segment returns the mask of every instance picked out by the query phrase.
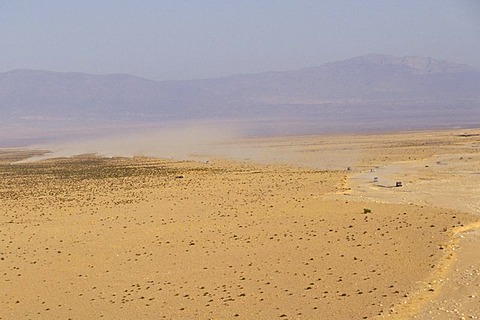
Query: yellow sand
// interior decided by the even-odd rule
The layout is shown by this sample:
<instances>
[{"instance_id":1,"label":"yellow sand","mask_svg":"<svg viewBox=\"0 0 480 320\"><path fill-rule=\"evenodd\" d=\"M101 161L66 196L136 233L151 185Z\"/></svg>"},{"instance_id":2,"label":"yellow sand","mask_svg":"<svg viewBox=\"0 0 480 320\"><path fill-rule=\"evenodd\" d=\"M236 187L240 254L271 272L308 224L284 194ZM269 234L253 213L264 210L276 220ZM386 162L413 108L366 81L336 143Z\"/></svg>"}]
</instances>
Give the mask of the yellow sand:
<instances>
[{"instance_id":1,"label":"yellow sand","mask_svg":"<svg viewBox=\"0 0 480 320\"><path fill-rule=\"evenodd\" d=\"M422 319L478 316L479 295L478 222L478 181L480 138L471 130L352 136L290 137L236 142L239 150L262 150L247 161L211 160L207 163L139 158L104 159L88 156L19 164L9 163L24 158L26 150L0 150L0 292L0 319L134 319L355 319L390 316L401 319L416 317ZM389 188L397 179L405 184L400 188ZM374 184L372 174L379 179Z\"/></svg>"}]
</instances>

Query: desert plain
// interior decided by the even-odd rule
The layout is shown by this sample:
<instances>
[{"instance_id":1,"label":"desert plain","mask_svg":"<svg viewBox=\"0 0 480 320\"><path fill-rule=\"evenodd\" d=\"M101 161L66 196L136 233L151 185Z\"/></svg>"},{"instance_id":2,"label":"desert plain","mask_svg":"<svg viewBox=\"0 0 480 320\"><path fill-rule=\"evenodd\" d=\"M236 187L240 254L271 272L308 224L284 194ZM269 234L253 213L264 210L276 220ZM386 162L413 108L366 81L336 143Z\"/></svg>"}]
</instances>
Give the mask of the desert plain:
<instances>
[{"instance_id":1,"label":"desert plain","mask_svg":"<svg viewBox=\"0 0 480 320\"><path fill-rule=\"evenodd\" d=\"M480 319L480 129L460 129L376 134L308 136L244 139L231 142L224 148L238 151L223 157L208 153L186 160L145 157L105 157L89 154L30 162L23 160L48 152L34 149L0 149L0 319L361 319L380 318L403 319Z\"/></svg>"}]
</instances>

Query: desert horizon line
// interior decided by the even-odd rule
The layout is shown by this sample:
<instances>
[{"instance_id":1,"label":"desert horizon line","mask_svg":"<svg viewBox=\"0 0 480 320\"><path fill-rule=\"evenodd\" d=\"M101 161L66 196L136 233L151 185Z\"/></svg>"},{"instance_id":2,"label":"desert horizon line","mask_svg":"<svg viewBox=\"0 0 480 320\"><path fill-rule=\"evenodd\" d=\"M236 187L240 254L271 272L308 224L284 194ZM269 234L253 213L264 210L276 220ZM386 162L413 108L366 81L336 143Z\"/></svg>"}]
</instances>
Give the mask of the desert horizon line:
<instances>
[{"instance_id":1,"label":"desert horizon line","mask_svg":"<svg viewBox=\"0 0 480 320\"><path fill-rule=\"evenodd\" d=\"M347 58L343 58L330 61L324 63L304 66L295 68L275 69L271 69L255 72L250 72L248 71L208 77L198 77L179 79L170 79L158 80L148 76L139 75L134 73L121 72L117 73L99 73L79 71L60 71L51 69L33 68L13 68L5 71L1 71L0 74L5 74L19 72L41 72L45 73L82 75L101 76L125 76L147 80L159 83L166 82L184 82L202 80L215 80L239 76L256 75L276 73L286 73L294 71L299 71L307 69L316 68L331 64L347 61L360 58L377 57L401 59L410 58L426 59L434 61L438 63L447 63L453 65L470 68L473 71L480 71L480 66L472 65L467 63L442 59L438 59L433 56L415 55L394 55L379 53L371 53L363 55L353 56Z\"/></svg>"}]
</instances>

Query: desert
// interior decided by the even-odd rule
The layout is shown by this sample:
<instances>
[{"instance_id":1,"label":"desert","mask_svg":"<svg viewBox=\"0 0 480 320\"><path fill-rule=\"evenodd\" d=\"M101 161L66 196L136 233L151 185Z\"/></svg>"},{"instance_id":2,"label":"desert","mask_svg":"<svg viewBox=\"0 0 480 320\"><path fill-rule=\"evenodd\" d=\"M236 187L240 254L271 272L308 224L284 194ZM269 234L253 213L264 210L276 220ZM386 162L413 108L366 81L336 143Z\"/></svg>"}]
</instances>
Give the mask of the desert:
<instances>
[{"instance_id":1,"label":"desert","mask_svg":"<svg viewBox=\"0 0 480 320\"><path fill-rule=\"evenodd\" d=\"M480 1L252 1L99 1L39 1L0 1L1 26L0 93L0 320L40 319L187 319L346 319L480 319Z\"/></svg>"},{"instance_id":2,"label":"desert","mask_svg":"<svg viewBox=\"0 0 480 320\"><path fill-rule=\"evenodd\" d=\"M236 153L194 155L189 160L155 157L103 157L93 154L49 158L31 162L24 159L48 154L47 150L20 148L0 148L0 278L1 284L0 319L363 319L380 318L403 319L478 319L480 315L480 183L480 130L466 129L346 135L291 136L238 139L223 147Z\"/></svg>"}]
</instances>

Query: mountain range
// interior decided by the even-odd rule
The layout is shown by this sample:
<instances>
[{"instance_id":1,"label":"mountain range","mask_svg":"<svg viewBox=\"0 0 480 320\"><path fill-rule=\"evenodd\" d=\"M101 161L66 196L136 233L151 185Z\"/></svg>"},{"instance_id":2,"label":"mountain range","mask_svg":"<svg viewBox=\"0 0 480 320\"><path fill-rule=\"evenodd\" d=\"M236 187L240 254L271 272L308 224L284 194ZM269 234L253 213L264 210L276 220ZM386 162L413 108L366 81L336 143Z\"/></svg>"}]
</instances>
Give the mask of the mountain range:
<instances>
[{"instance_id":1,"label":"mountain range","mask_svg":"<svg viewBox=\"0 0 480 320\"><path fill-rule=\"evenodd\" d=\"M329 131L327 126L347 126L355 124L359 128L376 128L380 122L383 129L402 127L408 128L478 125L480 120L480 70L469 66L422 57L397 57L373 54L297 70L236 75L223 78L177 81L156 81L128 75L97 75L81 73L66 73L32 70L15 70L0 74L0 126L0 144L17 139L30 139L50 128L95 128L147 123L158 123L175 120L214 119L252 121L279 121L284 127L289 122L308 123L306 131ZM288 133L307 133L292 128ZM298 128L306 128L301 123Z\"/></svg>"}]
</instances>

